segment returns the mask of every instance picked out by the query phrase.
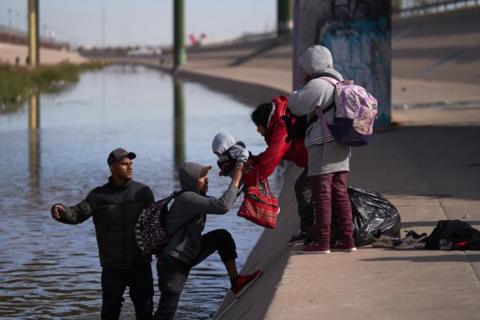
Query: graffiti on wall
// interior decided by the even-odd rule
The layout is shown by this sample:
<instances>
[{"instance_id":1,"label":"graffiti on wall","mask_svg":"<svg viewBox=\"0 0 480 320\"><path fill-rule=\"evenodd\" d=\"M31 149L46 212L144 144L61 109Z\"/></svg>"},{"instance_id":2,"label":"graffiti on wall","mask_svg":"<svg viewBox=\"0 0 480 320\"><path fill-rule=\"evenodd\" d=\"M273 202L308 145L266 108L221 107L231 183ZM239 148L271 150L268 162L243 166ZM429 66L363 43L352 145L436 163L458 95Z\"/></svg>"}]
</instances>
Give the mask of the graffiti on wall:
<instances>
[{"instance_id":1,"label":"graffiti on wall","mask_svg":"<svg viewBox=\"0 0 480 320\"><path fill-rule=\"evenodd\" d=\"M353 80L358 84L364 87L376 97L379 103L379 111L376 126L387 127L390 122L390 102L391 98L390 79L390 42L391 37L389 16L378 16L379 10L370 7L368 1L337 0L332 2L332 9L333 19L323 26L322 30L319 34L318 42L331 50L334 58L334 67L347 79Z\"/></svg>"}]
</instances>

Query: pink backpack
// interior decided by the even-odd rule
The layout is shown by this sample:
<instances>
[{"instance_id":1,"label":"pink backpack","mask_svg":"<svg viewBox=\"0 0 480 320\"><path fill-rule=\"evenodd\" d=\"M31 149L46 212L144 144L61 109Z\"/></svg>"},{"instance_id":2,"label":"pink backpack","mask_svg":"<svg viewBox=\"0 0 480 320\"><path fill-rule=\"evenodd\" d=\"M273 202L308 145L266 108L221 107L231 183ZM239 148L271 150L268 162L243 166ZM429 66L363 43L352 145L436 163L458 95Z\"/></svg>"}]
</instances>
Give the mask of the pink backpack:
<instances>
[{"instance_id":1,"label":"pink backpack","mask_svg":"<svg viewBox=\"0 0 480 320\"><path fill-rule=\"evenodd\" d=\"M369 136L373 134L373 127L378 109L377 100L362 87L354 84L351 80L338 81L329 77L320 77L335 86L335 112L333 125L329 125L330 130L335 139L341 143L351 146L362 146L367 144Z\"/></svg>"}]
</instances>

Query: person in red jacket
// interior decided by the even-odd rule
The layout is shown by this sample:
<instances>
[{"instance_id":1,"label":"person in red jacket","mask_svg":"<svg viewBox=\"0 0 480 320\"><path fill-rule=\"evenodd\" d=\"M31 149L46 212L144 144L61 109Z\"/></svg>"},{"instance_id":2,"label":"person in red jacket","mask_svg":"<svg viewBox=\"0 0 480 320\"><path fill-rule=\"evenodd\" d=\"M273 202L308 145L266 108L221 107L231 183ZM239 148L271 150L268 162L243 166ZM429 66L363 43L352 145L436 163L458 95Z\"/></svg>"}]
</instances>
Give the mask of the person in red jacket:
<instances>
[{"instance_id":1,"label":"person in red jacket","mask_svg":"<svg viewBox=\"0 0 480 320\"><path fill-rule=\"evenodd\" d=\"M299 167L305 168L295 183L295 193L298 205L298 213L300 217L300 233L292 238L289 242L305 241L310 228L313 226L313 207L311 201L311 193L309 181L307 177L307 171L308 155L303 140L294 140L287 143L287 129L284 121L281 117L285 115L288 103L287 97L283 96L274 97L272 102L259 104L251 114L251 118L257 128L257 132L263 136L267 145L267 149L263 152L255 156L250 156L248 164L249 170L243 175L243 181L246 186L256 185L258 181L269 177L282 160L292 161Z\"/></svg>"}]
</instances>

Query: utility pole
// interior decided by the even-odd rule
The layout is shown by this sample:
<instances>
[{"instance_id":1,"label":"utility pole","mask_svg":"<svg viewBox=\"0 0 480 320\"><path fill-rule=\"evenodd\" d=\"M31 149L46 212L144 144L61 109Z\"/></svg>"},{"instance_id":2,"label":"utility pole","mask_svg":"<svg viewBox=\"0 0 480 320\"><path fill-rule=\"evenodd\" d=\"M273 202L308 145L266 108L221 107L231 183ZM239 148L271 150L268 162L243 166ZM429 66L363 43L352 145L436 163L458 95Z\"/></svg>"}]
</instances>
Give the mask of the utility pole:
<instances>
[{"instance_id":1,"label":"utility pole","mask_svg":"<svg viewBox=\"0 0 480 320\"><path fill-rule=\"evenodd\" d=\"M101 40L103 49L105 49L106 42L106 17L105 10L106 12L105 4L105 0L102 0L102 22L101 20L102 27L101 25L102 33L102 38Z\"/></svg>"},{"instance_id":2,"label":"utility pole","mask_svg":"<svg viewBox=\"0 0 480 320\"><path fill-rule=\"evenodd\" d=\"M186 62L186 55L184 41L184 0L174 0L174 48L173 52L174 56L174 68L175 70Z\"/></svg>"},{"instance_id":3,"label":"utility pole","mask_svg":"<svg viewBox=\"0 0 480 320\"><path fill-rule=\"evenodd\" d=\"M39 0L28 0L28 33L29 41L28 60L28 64L34 67L38 65L40 61L39 60L39 45L40 47L39 38Z\"/></svg>"},{"instance_id":4,"label":"utility pole","mask_svg":"<svg viewBox=\"0 0 480 320\"><path fill-rule=\"evenodd\" d=\"M173 77L174 99L174 161L175 165L179 165L185 161L185 106L184 87L183 82L176 77Z\"/></svg>"},{"instance_id":5,"label":"utility pole","mask_svg":"<svg viewBox=\"0 0 480 320\"><path fill-rule=\"evenodd\" d=\"M292 17L292 13L293 9L291 0L277 0L277 35L280 36L290 34L293 27Z\"/></svg>"}]
</instances>

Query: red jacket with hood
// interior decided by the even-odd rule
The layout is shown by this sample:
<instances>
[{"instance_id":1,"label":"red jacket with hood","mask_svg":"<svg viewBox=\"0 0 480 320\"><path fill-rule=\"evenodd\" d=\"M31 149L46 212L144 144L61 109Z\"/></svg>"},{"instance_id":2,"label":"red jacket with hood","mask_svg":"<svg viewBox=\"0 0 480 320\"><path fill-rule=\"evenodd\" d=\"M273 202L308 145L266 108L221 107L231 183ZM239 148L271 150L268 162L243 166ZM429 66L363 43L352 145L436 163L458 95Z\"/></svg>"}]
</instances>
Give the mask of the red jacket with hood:
<instances>
[{"instance_id":1,"label":"red jacket with hood","mask_svg":"<svg viewBox=\"0 0 480 320\"><path fill-rule=\"evenodd\" d=\"M288 99L284 96L279 96L272 99L275 109L271 115L267 127L267 134L265 140L268 146L266 150L258 155L250 157L253 167L244 174L243 178L243 182L248 186L256 185L259 180L265 179L272 174L274 170L279 164L281 160L292 161L300 167L306 167L308 160L307 152L303 140L297 141L286 142L287 132L286 126L284 122L281 118L285 114L288 104Z\"/></svg>"}]
</instances>

